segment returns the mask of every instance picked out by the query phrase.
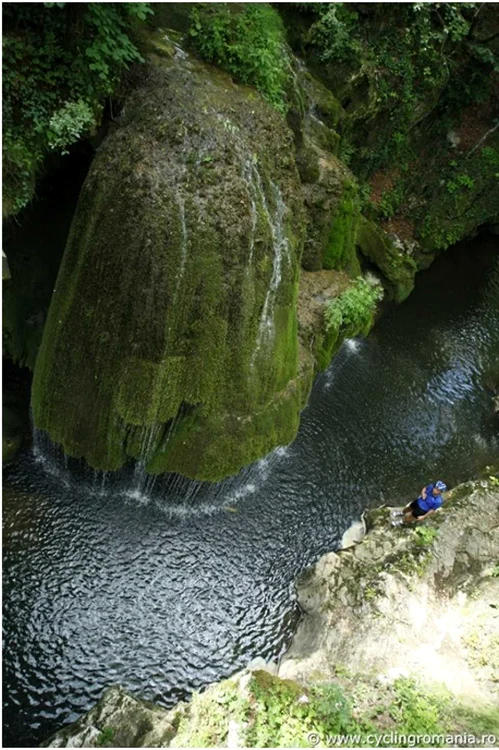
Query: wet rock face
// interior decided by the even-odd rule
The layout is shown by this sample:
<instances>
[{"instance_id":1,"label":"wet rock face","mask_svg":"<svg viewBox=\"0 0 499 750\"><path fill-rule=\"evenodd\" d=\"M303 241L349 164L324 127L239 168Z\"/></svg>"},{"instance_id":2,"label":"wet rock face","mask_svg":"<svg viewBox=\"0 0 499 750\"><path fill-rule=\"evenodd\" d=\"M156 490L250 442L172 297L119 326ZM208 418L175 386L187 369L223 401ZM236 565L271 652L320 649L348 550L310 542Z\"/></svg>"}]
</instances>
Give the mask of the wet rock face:
<instances>
[{"instance_id":1,"label":"wet rock face","mask_svg":"<svg viewBox=\"0 0 499 750\"><path fill-rule=\"evenodd\" d=\"M149 64L141 69L141 81L125 103L120 125L101 146L82 190L53 297L34 377L33 410L36 427L43 429L72 456L85 458L95 469L116 470L130 457L143 460L151 472L175 471L194 478L218 480L295 437L304 397L299 385L296 304L299 263L303 244L303 217L298 174L294 163L292 135L282 118L251 89L234 85L227 75L185 57L158 33Z\"/></svg>"},{"instance_id":2,"label":"wet rock face","mask_svg":"<svg viewBox=\"0 0 499 750\"><path fill-rule=\"evenodd\" d=\"M354 673L390 675L403 670L426 682L444 682L455 694L485 703L499 698L497 687L499 656L497 649L497 618L495 603L499 594L499 583L494 566L499 556L499 492L494 482L481 481L461 486L449 493L443 509L416 527L392 528L388 508L367 512L367 534L363 542L350 550L329 553L301 575L297 582L299 601L305 613L290 650L281 664L279 676L307 681L317 674L333 679L337 665L343 665ZM481 653L489 654L487 660L479 659Z\"/></svg>"}]
</instances>

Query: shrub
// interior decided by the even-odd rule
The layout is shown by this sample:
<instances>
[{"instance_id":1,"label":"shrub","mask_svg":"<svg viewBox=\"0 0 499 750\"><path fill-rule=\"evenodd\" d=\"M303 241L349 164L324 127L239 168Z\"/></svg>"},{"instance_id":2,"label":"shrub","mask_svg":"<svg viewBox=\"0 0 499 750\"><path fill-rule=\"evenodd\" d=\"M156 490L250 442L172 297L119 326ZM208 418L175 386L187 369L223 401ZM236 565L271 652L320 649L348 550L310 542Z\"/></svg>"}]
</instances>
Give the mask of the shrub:
<instances>
[{"instance_id":1,"label":"shrub","mask_svg":"<svg viewBox=\"0 0 499 750\"><path fill-rule=\"evenodd\" d=\"M346 337L359 334L367 335L372 325L377 302L383 298L383 291L379 283L371 283L362 277L358 277L350 287L338 297L328 304L325 311L326 327L328 331L341 331Z\"/></svg>"},{"instance_id":2,"label":"shrub","mask_svg":"<svg viewBox=\"0 0 499 750\"><path fill-rule=\"evenodd\" d=\"M421 546L428 546L434 541L438 534L438 530L433 528L419 526L415 530L416 539L416 543Z\"/></svg>"},{"instance_id":3,"label":"shrub","mask_svg":"<svg viewBox=\"0 0 499 750\"><path fill-rule=\"evenodd\" d=\"M359 109L360 116L371 130L374 116L378 116L382 131L376 142L371 139L367 148L360 146L366 135L366 128L360 128L361 141L354 137L355 155L353 166L361 175L370 174L394 162L410 161L411 131L432 104L440 106L443 111L454 113L473 102L486 99L492 94L491 74L498 66L497 54L486 43L473 38L473 30L481 5L477 3L417 3L403 4L355 4L355 8L345 3L317 3L315 16L308 33L308 44L315 49L316 55L333 69L334 64L347 69L354 80L364 81L366 102Z\"/></svg>"},{"instance_id":4,"label":"shrub","mask_svg":"<svg viewBox=\"0 0 499 750\"><path fill-rule=\"evenodd\" d=\"M390 714L397 726L397 732L403 735L442 735L445 731L444 721L449 700L445 695L433 695L420 687L413 679L401 678L394 683L395 699L390 710Z\"/></svg>"},{"instance_id":5,"label":"shrub","mask_svg":"<svg viewBox=\"0 0 499 750\"><path fill-rule=\"evenodd\" d=\"M236 81L254 85L267 100L282 113L286 111L285 87L288 81L290 68L285 46L285 33L279 14L268 4L249 4L245 5L221 3L217 4L204 4L192 10L189 34L194 47L203 59L216 64L233 75Z\"/></svg>"}]
</instances>

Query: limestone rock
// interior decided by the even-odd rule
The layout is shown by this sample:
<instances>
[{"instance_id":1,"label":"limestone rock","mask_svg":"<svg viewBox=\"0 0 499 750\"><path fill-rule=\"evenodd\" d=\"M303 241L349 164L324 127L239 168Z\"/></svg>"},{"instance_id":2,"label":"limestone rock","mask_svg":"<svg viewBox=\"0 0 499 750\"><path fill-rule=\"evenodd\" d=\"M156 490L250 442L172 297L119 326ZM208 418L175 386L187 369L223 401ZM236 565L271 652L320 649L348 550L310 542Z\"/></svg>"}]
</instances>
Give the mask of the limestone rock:
<instances>
[{"instance_id":1,"label":"limestone rock","mask_svg":"<svg viewBox=\"0 0 499 750\"><path fill-rule=\"evenodd\" d=\"M389 522L390 508L368 512L368 533L363 543L337 555L326 555L300 577L297 593L305 613L289 651L281 662L279 676L307 682L317 673L325 680L334 678L336 664L345 664L352 673L385 675L379 679L389 682L402 674L413 674L428 682L444 682L455 694L485 703L499 700L497 676L499 665L497 650L497 615L490 603L499 599L499 583L489 562L499 559L499 489L490 481L464 484L448 494L444 508L418 528L392 528ZM480 659L478 653L488 653L488 660ZM473 596L472 607L468 603L468 596Z\"/></svg>"},{"instance_id":2,"label":"limestone rock","mask_svg":"<svg viewBox=\"0 0 499 750\"><path fill-rule=\"evenodd\" d=\"M106 690L97 704L86 714L76 722L61 730L43 744L42 747L161 747L167 745L175 733L171 722L172 714L159 706L134 698L118 685Z\"/></svg>"},{"instance_id":3,"label":"limestone rock","mask_svg":"<svg viewBox=\"0 0 499 750\"><path fill-rule=\"evenodd\" d=\"M364 538L366 533L366 524L363 515L360 520L353 523L351 525L342 535L341 545L339 549L344 550L359 544Z\"/></svg>"},{"instance_id":4,"label":"limestone rock","mask_svg":"<svg viewBox=\"0 0 499 750\"><path fill-rule=\"evenodd\" d=\"M232 473L295 437L306 392L299 381L296 312L297 284L303 241L303 212L299 178L293 158L293 137L283 117L250 88L236 85L227 74L185 56L157 31L152 37L150 56L127 100L119 124L100 146L83 187L54 292L35 371L33 390L33 421L71 456L82 457L95 469L116 470L129 458L144 460L150 473L174 471L193 478L215 480Z\"/></svg>"}]
</instances>

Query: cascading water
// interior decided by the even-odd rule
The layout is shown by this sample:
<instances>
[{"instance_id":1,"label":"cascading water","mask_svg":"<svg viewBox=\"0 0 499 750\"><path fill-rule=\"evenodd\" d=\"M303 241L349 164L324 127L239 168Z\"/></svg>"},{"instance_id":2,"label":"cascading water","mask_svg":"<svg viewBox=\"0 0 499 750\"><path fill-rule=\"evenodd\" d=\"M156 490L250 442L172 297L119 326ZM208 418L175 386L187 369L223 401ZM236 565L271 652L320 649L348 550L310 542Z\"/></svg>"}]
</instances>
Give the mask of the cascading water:
<instances>
[{"instance_id":1,"label":"cascading water","mask_svg":"<svg viewBox=\"0 0 499 750\"><path fill-rule=\"evenodd\" d=\"M273 260L272 273L261 314L256 342L251 361L252 367L261 348L271 342L274 329L274 314L277 295L282 276L282 264L284 259L289 261L289 245L284 226L284 217L287 210L280 189L275 183L271 182L271 187L275 203L275 208L271 215L264 193L261 178L257 170L255 170L262 200L262 207L271 232L273 249Z\"/></svg>"},{"instance_id":2,"label":"cascading water","mask_svg":"<svg viewBox=\"0 0 499 750\"><path fill-rule=\"evenodd\" d=\"M250 204L251 226L249 246L249 254L246 269L247 274L250 272L252 264L255 244L255 236L258 216L257 211L257 202L262 200L261 190L258 184L255 180L255 174L258 174L254 160L254 157L245 161L243 168L243 178L248 188L248 192Z\"/></svg>"},{"instance_id":3,"label":"cascading water","mask_svg":"<svg viewBox=\"0 0 499 750\"><path fill-rule=\"evenodd\" d=\"M281 280L281 271L283 258L289 258L289 244L284 230L283 219L286 211L286 207L279 188L275 183L271 183L272 189L274 194L276 205L275 211L272 219L267 206L264 202L265 212L268 219L272 234L274 254L272 275L262 311L257 341L257 350L260 348L264 340L269 338L273 331L273 315L277 293Z\"/></svg>"},{"instance_id":4,"label":"cascading water","mask_svg":"<svg viewBox=\"0 0 499 750\"><path fill-rule=\"evenodd\" d=\"M152 491L157 477L154 475L148 474L146 468L153 455L160 438L161 433L164 429L163 423L153 423L152 425L139 428L142 434L140 450L141 459L135 462L133 478L133 486L129 491L129 497L136 499L142 499L147 498Z\"/></svg>"},{"instance_id":5,"label":"cascading water","mask_svg":"<svg viewBox=\"0 0 499 750\"><path fill-rule=\"evenodd\" d=\"M177 193L176 200L179 210L179 214L181 229L181 251L180 266L176 276L175 292L174 293L172 303L172 307L175 308L177 302L178 296L185 273L188 249L187 245L188 241L187 236L187 230L185 214L185 207L184 200L180 193Z\"/></svg>"},{"instance_id":6,"label":"cascading water","mask_svg":"<svg viewBox=\"0 0 499 750\"><path fill-rule=\"evenodd\" d=\"M286 235L284 221L287 209L278 185L271 180L270 185L273 207L269 207L262 180L255 157L244 160L243 171L243 178L247 186L250 205L251 225L248 261L246 267L246 274L250 272L253 259L258 218L258 207L265 217L271 235L273 256L271 277L267 289L260 317L257 336L251 360L252 369L260 350L271 342L274 331L274 321L275 305L278 291L282 278L282 271L283 261L290 262L289 243Z\"/></svg>"}]
</instances>

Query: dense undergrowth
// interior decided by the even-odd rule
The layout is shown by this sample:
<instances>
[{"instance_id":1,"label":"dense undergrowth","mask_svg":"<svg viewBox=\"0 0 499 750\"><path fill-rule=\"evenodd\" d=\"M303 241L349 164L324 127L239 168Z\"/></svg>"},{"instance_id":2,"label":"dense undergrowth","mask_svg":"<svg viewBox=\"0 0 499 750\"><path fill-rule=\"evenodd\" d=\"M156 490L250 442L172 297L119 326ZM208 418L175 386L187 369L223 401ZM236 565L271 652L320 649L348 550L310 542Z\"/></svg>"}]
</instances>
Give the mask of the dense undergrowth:
<instances>
[{"instance_id":1,"label":"dense undergrowth","mask_svg":"<svg viewBox=\"0 0 499 750\"><path fill-rule=\"evenodd\" d=\"M92 133L101 120L105 98L112 94L123 71L132 63L142 58L130 35L135 23L144 20L152 11L147 3L4 3L3 9L3 214L8 215L18 213L31 200L45 157L51 152L66 153L69 146Z\"/></svg>"},{"instance_id":2,"label":"dense undergrowth","mask_svg":"<svg viewBox=\"0 0 499 750\"><path fill-rule=\"evenodd\" d=\"M278 12L266 3L231 4L227 3L212 4L204 3L192 8L189 35L192 45L205 60L216 64L233 75L236 81L254 85L266 99L281 112L285 112L286 105L285 89L290 76L289 62L285 47L285 34L282 22Z\"/></svg>"},{"instance_id":3,"label":"dense undergrowth","mask_svg":"<svg viewBox=\"0 0 499 750\"><path fill-rule=\"evenodd\" d=\"M282 680L263 671L254 672L244 690L235 679L225 681L203 693L195 696L180 721L177 734L171 745L177 747L218 747L227 745L230 724L238 726L238 747L325 747L345 744L345 736L350 735L348 746L443 746L453 743L448 735L465 734L481 737L499 733L499 719L492 709L467 706L458 702L443 687L430 689L409 678L400 678L389 686L354 676L338 666L338 680L334 682L320 682L304 687L290 680Z\"/></svg>"},{"instance_id":4,"label":"dense undergrowth","mask_svg":"<svg viewBox=\"0 0 499 750\"><path fill-rule=\"evenodd\" d=\"M355 150L348 155L359 173L367 175L397 159L406 159L411 153L411 131L437 104L442 115L488 99L494 91L493 73L498 71L499 57L487 43L489 34L475 35L476 29L485 12L482 3L410 3L405 5L324 3L320 4L299 4L304 12L314 14L306 41L308 48L315 52L322 64L337 66L339 80L331 82L340 89L348 79L354 80L353 91L343 91L346 98L354 97L367 87L371 89L362 111L354 113L354 119L370 121L374 115L382 114L383 126L379 133L376 148L366 141L364 129L352 133ZM348 107L354 103L347 100L343 102Z\"/></svg>"}]
</instances>

